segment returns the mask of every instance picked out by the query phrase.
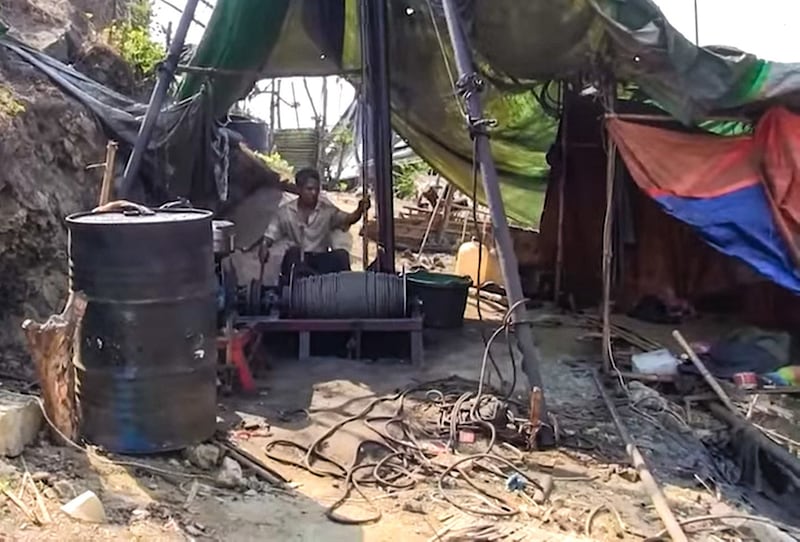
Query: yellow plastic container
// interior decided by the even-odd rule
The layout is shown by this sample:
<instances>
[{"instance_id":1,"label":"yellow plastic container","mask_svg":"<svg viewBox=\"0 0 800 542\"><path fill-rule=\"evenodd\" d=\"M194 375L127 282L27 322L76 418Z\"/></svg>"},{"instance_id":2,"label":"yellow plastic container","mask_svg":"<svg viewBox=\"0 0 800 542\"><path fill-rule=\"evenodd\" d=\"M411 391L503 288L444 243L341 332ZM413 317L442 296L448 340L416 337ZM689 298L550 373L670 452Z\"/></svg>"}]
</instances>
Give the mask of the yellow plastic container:
<instances>
[{"instance_id":1,"label":"yellow plastic container","mask_svg":"<svg viewBox=\"0 0 800 542\"><path fill-rule=\"evenodd\" d=\"M457 255L455 266L455 274L463 276L468 276L472 279L474 287L478 287L487 282L493 282L503 287L502 275L497 254L494 248L484 245L482 247L482 254L480 260L480 270L479 267L479 252L481 249L481 245L477 240L473 240L460 245Z\"/></svg>"}]
</instances>

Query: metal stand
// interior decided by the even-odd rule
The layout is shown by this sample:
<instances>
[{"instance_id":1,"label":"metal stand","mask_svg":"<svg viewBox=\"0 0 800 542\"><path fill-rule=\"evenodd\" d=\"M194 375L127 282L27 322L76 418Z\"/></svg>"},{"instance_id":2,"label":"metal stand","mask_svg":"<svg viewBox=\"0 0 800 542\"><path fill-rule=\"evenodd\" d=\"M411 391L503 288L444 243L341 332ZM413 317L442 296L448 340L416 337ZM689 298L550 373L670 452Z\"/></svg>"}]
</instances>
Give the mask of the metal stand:
<instances>
[{"instance_id":1,"label":"metal stand","mask_svg":"<svg viewBox=\"0 0 800 542\"><path fill-rule=\"evenodd\" d=\"M459 74L458 86L465 98L472 136L475 140L478 158L482 174L484 189L491 214L495 240L510 306L517 307L511 316L515 326L515 333L522 355L522 367L534 392L543 390L539 366L539 358L534 342L532 328L526 321L526 310L517 261L501 195L498 178L482 116L482 109L479 93L482 82L477 77L467 42L456 7L452 0L443 0L444 12ZM542 391L540 418L541 425L537 437L539 447L552 447L555 443L554 431L548 420L548 412Z\"/></svg>"},{"instance_id":2,"label":"metal stand","mask_svg":"<svg viewBox=\"0 0 800 542\"><path fill-rule=\"evenodd\" d=\"M355 356L358 360L361 356L361 339L363 334L372 333L400 333L407 334L409 338L410 353L409 360L414 366L422 366L424 362L423 331L423 318L418 315L407 318L374 319L275 319L264 317L241 317L237 319L237 325L245 327L259 333L277 333L286 332L297 333L299 338L299 348L298 357L299 361L307 361L312 358L311 353L311 335L317 333L346 332L351 333L355 343Z\"/></svg>"},{"instance_id":3,"label":"metal stand","mask_svg":"<svg viewBox=\"0 0 800 542\"><path fill-rule=\"evenodd\" d=\"M142 159L145 153L162 107L179 62L180 54L182 49L197 6L200 0L187 0L173 40L171 41L168 53L166 58L159 68L158 80L151 96L147 111L143 120L134 146L125 169L123 181L119 191L121 198L130 198L130 192L139 173Z\"/></svg>"}]
</instances>

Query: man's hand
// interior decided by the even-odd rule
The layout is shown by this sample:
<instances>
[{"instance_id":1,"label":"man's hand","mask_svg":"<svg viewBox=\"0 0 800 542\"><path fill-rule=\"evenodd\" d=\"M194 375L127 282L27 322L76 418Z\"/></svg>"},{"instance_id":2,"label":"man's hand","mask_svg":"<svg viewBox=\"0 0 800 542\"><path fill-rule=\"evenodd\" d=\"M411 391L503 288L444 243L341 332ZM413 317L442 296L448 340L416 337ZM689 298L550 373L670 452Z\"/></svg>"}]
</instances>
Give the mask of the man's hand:
<instances>
[{"instance_id":1,"label":"man's hand","mask_svg":"<svg viewBox=\"0 0 800 542\"><path fill-rule=\"evenodd\" d=\"M272 241L266 237L262 239L260 245L259 244L258 257L260 262L266 264L269 260L270 254L270 250L272 245Z\"/></svg>"},{"instance_id":2,"label":"man's hand","mask_svg":"<svg viewBox=\"0 0 800 542\"><path fill-rule=\"evenodd\" d=\"M358 203L358 207L357 209L359 214L363 216L367 213L371 206L371 202L369 196L364 196Z\"/></svg>"}]
</instances>

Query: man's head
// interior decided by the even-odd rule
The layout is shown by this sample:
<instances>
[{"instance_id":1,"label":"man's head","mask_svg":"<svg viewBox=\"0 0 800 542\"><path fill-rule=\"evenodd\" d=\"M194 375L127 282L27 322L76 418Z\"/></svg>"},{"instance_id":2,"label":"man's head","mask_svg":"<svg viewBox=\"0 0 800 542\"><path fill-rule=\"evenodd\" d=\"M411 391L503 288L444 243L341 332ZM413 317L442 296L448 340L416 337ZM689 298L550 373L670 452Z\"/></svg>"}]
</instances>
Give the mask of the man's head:
<instances>
[{"instance_id":1,"label":"man's head","mask_svg":"<svg viewBox=\"0 0 800 542\"><path fill-rule=\"evenodd\" d=\"M316 207L319 198L321 182L319 172L312 168L304 168L297 172L295 178L295 182L297 186L300 203L306 207Z\"/></svg>"}]
</instances>

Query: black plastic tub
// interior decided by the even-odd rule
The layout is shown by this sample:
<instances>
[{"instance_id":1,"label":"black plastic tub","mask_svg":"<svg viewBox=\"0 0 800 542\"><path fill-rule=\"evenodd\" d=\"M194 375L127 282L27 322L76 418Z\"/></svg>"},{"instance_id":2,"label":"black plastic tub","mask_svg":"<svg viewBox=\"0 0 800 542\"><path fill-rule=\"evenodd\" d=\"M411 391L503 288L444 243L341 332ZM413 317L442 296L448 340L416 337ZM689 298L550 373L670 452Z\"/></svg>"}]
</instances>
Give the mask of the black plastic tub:
<instances>
[{"instance_id":1,"label":"black plastic tub","mask_svg":"<svg viewBox=\"0 0 800 542\"><path fill-rule=\"evenodd\" d=\"M408 297L412 300L416 298L422 303L422 311L424 315L424 327L439 329L451 329L460 328L463 324L468 294L472 281L469 277L423 271L416 271L407 275L408 286Z\"/></svg>"}]
</instances>

